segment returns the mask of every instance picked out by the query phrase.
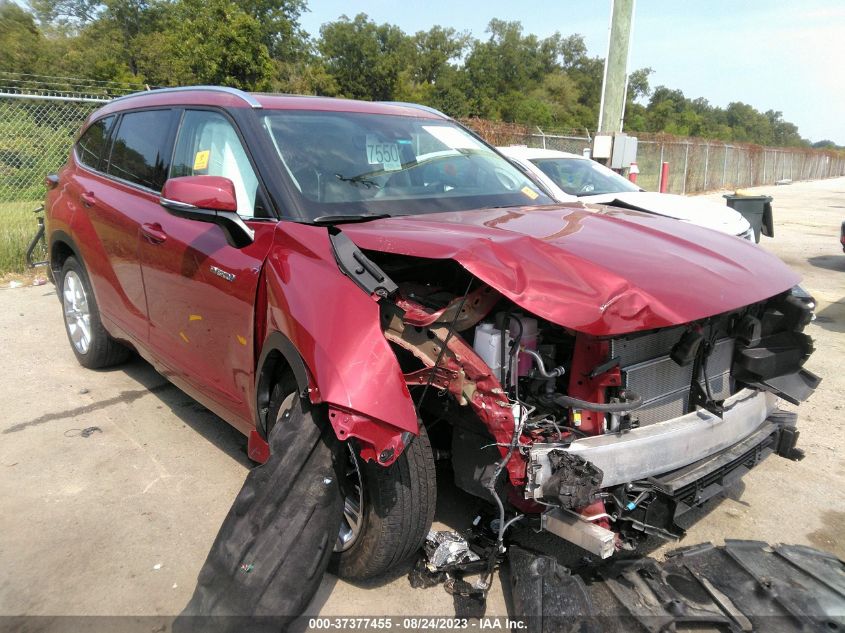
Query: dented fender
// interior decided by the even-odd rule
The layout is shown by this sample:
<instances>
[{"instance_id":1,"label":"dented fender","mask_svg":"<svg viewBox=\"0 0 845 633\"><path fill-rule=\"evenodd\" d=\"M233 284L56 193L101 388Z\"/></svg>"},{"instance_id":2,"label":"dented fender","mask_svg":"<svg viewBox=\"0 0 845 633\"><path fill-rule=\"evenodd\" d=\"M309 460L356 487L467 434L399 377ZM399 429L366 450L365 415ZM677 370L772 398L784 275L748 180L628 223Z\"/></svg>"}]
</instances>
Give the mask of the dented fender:
<instances>
[{"instance_id":1,"label":"dented fender","mask_svg":"<svg viewBox=\"0 0 845 633\"><path fill-rule=\"evenodd\" d=\"M357 438L362 444L362 457L388 466L400 455L408 439L419 432L417 415L400 366L380 328L378 304L340 271L332 250L326 228L289 222L278 223L274 236L274 246L264 268L263 305L265 341L274 331L280 333L290 341L307 368L309 400L315 404L327 403L331 423L339 439Z\"/></svg>"}]
</instances>

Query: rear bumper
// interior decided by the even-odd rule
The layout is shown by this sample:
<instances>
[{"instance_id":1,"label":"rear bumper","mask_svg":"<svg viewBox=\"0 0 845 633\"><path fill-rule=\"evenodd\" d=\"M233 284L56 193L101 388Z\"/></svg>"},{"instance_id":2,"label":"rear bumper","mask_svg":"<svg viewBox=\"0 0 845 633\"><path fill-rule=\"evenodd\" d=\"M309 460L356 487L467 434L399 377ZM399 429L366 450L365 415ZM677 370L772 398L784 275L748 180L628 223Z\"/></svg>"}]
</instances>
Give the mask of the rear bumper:
<instances>
[{"instance_id":1,"label":"rear bumper","mask_svg":"<svg viewBox=\"0 0 845 633\"><path fill-rule=\"evenodd\" d=\"M770 393L745 388L724 402L724 412L721 417L702 409L673 419L615 434L609 434L576 440L566 448L553 444L535 444L530 451L531 484L526 488L526 495L536 499L547 495L541 486L551 475L551 466L548 455L551 450L563 450L584 459L602 471L601 488L607 488L679 470L707 459L763 430L776 407L777 397Z\"/></svg>"}]
</instances>

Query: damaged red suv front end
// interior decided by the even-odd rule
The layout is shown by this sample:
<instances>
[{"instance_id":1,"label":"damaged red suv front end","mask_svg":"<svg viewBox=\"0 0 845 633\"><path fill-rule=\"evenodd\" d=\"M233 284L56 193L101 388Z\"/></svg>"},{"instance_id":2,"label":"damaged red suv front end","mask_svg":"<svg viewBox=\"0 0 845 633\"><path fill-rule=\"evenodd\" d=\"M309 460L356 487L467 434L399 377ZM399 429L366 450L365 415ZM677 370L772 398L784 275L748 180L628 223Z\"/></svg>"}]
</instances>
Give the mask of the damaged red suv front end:
<instances>
[{"instance_id":1,"label":"damaged red suv front end","mask_svg":"<svg viewBox=\"0 0 845 633\"><path fill-rule=\"evenodd\" d=\"M770 453L797 456L795 416L777 409L778 396L796 404L811 394L819 379L803 369L813 343L803 332L812 312L791 292L799 278L780 261L747 241L662 217L600 206L554 204L538 185L479 138L438 112L418 106L247 94L226 88L160 90L116 100L93 115L46 200L51 271L62 292L69 338L82 365L94 368L116 363L130 344L181 388L249 436L249 455L259 463L268 460L275 429L294 423L324 425L343 445L345 516L335 551L338 574L360 578L381 573L417 551L429 530L435 507L434 457L450 462L456 486L494 505L503 527L517 515L534 517L541 527L606 558L641 534L680 537L675 517L707 499Z\"/></svg>"},{"instance_id":2,"label":"damaged red suv front end","mask_svg":"<svg viewBox=\"0 0 845 633\"><path fill-rule=\"evenodd\" d=\"M343 228L345 233L396 288L383 299L383 335L397 348L406 383L417 390L435 389L450 393L451 399L416 399L422 418L450 417L455 425L451 449L457 485L487 499L496 492L489 482L499 460L506 460L508 501L523 512L542 513L543 526L605 557L621 545L620 538L644 532L674 539L682 535L674 517L711 497L734 475L774 451L791 457L797 435L794 416L777 410L775 394L797 403L809 395L818 380L801 367L812 350L812 342L802 331L812 315L789 291L799 279L781 263L755 246L702 229L609 208L527 207L388 219Z\"/></svg>"}]
</instances>

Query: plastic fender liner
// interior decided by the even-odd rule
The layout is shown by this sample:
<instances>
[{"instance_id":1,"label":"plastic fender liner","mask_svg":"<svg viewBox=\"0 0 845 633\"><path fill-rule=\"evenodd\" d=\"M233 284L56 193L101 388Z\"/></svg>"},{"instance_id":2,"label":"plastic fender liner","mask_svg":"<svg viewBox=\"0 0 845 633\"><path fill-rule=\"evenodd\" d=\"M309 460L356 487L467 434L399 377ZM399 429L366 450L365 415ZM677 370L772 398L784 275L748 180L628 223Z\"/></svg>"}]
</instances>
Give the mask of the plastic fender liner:
<instances>
[{"instance_id":1,"label":"plastic fender liner","mask_svg":"<svg viewBox=\"0 0 845 633\"><path fill-rule=\"evenodd\" d=\"M769 545L763 542L726 539L723 548L707 543L670 552L663 563L648 557L616 561L585 571L583 577L573 575L551 557L535 555L515 547L510 549L509 562L515 618L522 620L530 632L574 631L589 632L615 631L621 633L648 631L698 630L780 632L786 633L836 631L845 626L845 564L834 556L812 548L795 545Z\"/></svg>"},{"instance_id":2,"label":"plastic fender liner","mask_svg":"<svg viewBox=\"0 0 845 633\"><path fill-rule=\"evenodd\" d=\"M538 555L516 546L511 546L508 552L508 561L513 607L513 615L525 622L529 631L544 632L572 630L582 631L593 630L574 627L568 629L574 622L565 623L560 618L564 616L568 618L590 618L594 616L593 605L584 581L578 576L572 575L569 569L561 565L551 556ZM543 622L544 614L550 621Z\"/></svg>"},{"instance_id":3,"label":"plastic fender liner","mask_svg":"<svg viewBox=\"0 0 845 633\"><path fill-rule=\"evenodd\" d=\"M296 406L287 424L275 425L270 438L271 453L269 460L249 473L222 525L200 572L193 596L174 625L173 631L210 631L283 630L292 618L301 614L317 590L336 542L342 515L342 503L336 459L340 446L328 425L313 412L306 413Z\"/></svg>"},{"instance_id":4,"label":"plastic fender liner","mask_svg":"<svg viewBox=\"0 0 845 633\"><path fill-rule=\"evenodd\" d=\"M267 421L266 416L269 405L270 397L277 376L274 371L265 371L268 359L271 354L277 353L294 375L298 391L303 394L307 393L310 383L310 379L304 361L292 342L282 333L274 331L267 336L262 346L257 365L256 392L255 396L256 404L256 428L261 438L266 438Z\"/></svg>"}]
</instances>

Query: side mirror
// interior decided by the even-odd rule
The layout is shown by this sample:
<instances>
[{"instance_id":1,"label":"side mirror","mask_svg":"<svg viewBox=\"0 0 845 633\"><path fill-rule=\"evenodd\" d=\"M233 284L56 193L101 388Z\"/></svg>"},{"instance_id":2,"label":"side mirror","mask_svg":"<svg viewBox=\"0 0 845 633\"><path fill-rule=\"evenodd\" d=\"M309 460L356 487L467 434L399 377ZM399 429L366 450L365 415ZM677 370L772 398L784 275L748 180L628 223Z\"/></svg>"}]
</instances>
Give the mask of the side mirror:
<instances>
[{"instance_id":1,"label":"side mirror","mask_svg":"<svg viewBox=\"0 0 845 633\"><path fill-rule=\"evenodd\" d=\"M236 248L243 248L254 241L254 233L243 221L237 213L237 200L234 185L230 179L216 176L190 176L169 179L165 182L159 202L171 214L186 219L216 224L222 229L229 244Z\"/></svg>"}]
</instances>

